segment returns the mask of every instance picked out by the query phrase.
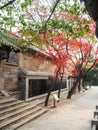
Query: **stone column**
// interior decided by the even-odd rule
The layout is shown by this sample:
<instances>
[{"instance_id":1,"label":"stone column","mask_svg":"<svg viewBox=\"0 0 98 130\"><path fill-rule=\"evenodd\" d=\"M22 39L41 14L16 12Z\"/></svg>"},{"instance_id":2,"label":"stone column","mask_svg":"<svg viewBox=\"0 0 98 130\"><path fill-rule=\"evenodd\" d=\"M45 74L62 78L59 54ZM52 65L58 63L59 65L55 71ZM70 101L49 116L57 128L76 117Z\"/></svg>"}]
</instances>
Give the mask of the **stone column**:
<instances>
[{"instance_id":1,"label":"stone column","mask_svg":"<svg viewBox=\"0 0 98 130\"><path fill-rule=\"evenodd\" d=\"M29 97L29 79L28 78L24 79L26 80L25 83L25 99L26 101Z\"/></svg>"},{"instance_id":2,"label":"stone column","mask_svg":"<svg viewBox=\"0 0 98 130\"><path fill-rule=\"evenodd\" d=\"M0 77L0 90L3 89L4 89L4 78Z\"/></svg>"},{"instance_id":3,"label":"stone column","mask_svg":"<svg viewBox=\"0 0 98 130\"><path fill-rule=\"evenodd\" d=\"M69 91L71 89L72 83L71 78L69 78Z\"/></svg>"},{"instance_id":4,"label":"stone column","mask_svg":"<svg viewBox=\"0 0 98 130\"><path fill-rule=\"evenodd\" d=\"M69 81L67 77L66 79L66 88L70 89L69 88Z\"/></svg>"},{"instance_id":5,"label":"stone column","mask_svg":"<svg viewBox=\"0 0 98 130\"><path fill-rule=\"evenodd\" d=\"M4 89L4 77L3 72L4 74L3 70L3 66L4 66L1 62L0 65L0 90L3 89Z\"/></svg>"}]
</instances>

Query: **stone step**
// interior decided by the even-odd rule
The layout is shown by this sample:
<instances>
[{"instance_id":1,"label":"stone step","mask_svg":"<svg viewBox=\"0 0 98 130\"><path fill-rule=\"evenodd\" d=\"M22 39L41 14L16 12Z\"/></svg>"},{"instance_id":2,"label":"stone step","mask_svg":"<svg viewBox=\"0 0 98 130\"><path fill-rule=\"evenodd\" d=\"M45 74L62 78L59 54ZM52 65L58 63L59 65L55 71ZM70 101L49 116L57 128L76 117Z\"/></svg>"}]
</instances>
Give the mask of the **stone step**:
<instances>
[{"instance_id":1,"label":"stone step","mask_svg":"<svg viewBox=\"0 0 98 130\"><path fill-rule=\"evenodd\" d=\"M10 96L6 97L8 96L3 96L2 100L0 100L0 103L8 101L10 99L15 99L15 97L14 96Z\"/></svg>"},{"instance_id":2,"label":"stone step","mask_svg":"<svg viewBox=\"0 0 98 130\"><path fill-rule=\"evenodd\" d=\"M11 112L19 110L24 108L30 105L30 103L21 102L21 103L14 106L10 108L0 110L0 116L3 116L4 114L11 113ZM33 106L36 106L34 103Z\"/></svg>"},{"instance_id":3,"label":"stone step","mask_svg":"<svg viewBox=\"0 0 98 130\"><path fill-rule=\"evenodd\" d=\"M8 98L4 98L1 100L0 101L0 106L5 105L3 104L7 104L11 102L17 101L17 99L15 98L10 97Z\"/></svg>"},{"instance_id":4,"label":"stone step","mask_svg":"<svg viewBox=\"0 0 98 130\"><path fill-rule=\"evenodd\" d=\"M0 123L4 121L5 120L9 120L9 118L10 118L23 113L27 111L35 108L36 106L37 105L30 104L28 105L26 105L19 109L14 110L16 109L13 110L15 111L11 111L9 114L9 112L5 114L5 112L3 116L0 116ZM24 107L24 108L23 109L23 107Z\"/></svg>"},{"instance_id":5,"label":"stone step","mask_svg":"<svg viewBox=\"0 0 98 130\"><path fill-rule=\"evenodd\" d=\"M98 119L93 119L91 122L91 130L97 130L96 127L97 125L98 127Z\"/></svg>"},{"instance_id":6,"label":"stone step","mask_svg":"<svg viewBox=\"0 0 98 130\"><path fill-rule=\"evenodd\" d=\"M6 99L10 97L11 96L4 96L1 92L0 95L0 101Z\"/></svg>"},{"instance_id":7,"label":"stone step","mask_svg":"<svg viewBox=\"0 0 98 130\"><path fill-rule=\"evenodd\" d=\"M0 95L0 100L2 100L4 96L2 95Z\"/></svg>"},{"instance_id":8,"label":"stone step","mask_svg":"<svg viewBox=\"0 0 98 130\"><path fill-rule=\"evenodd\" d=\"M24 120L32 115L42 109L41 107L38 107L32 110L30 110L26 112L19 115L14 115L14 117L12 117L8 120L4 120L1 124L0 122L0 129L2 129L2 130L11 126L12 125L16 125L14 124L19 123L23 120Z\"/></svg>"},{"instance_id":9,"label":"stone step","mask_svg":"<svg viewBox=\"0 0 98 130\"><path fill-rule=\"evenodd\" d=\"M98 111L94 111L94 118L98 119Z\"/></svg>"},{"instance_id":10,"label":"stone step","mask_svg":"<svg viewBox=\"0 0 98 130\"><path fill-rule=\"evenodd\" d=\"M43 103L44 105L45 99L41 100L27 100L28 103L34 103L38 106L42 105Z\"/></svg>"},{"instance_id":11,"label":"stone step","mask_svg":"<svg viewBox=\"0 0 98 130\"><path fill-rule=\"evenodd\" d=\"M96 111L98 109L98 105L96 105Z\"/></svg>"},{"instance_id":12,"label":"stone step","mask_svg":"<svg viewBox=\"0 0 98 130\"><path fill-rule=\"evenodd\" d=\"M15 100L15 101L7 103L7 104L0 105L0 111L6 109L16 106L22 103L24 101L20 101L16 100L18 101Z\"/></svg>"},{"instance_id":13,"label":"stone step","mask_svg":"<svg viewBox=\"0 0 98 130\"><path fill-rule=\"evenodd\" d=\"M48 111L48 109L44 109L46 108L42 109L36 113L35 114L31 114L31 116L30 116L27 118L26 118L20 122L5 128L2 128L2 130L15 130L20 127L29 122L37 118Z\"/></svg>"},{"instance_id":14,"label":"stone step","mask_svg":"<svg viewBox=\"0 0 98 130\"><path fill-rule=\"evenodd\" d=\"M97 130L96 127L96 125L93 125L91 128L91 130Z\"/></svg>"}]
</instances>

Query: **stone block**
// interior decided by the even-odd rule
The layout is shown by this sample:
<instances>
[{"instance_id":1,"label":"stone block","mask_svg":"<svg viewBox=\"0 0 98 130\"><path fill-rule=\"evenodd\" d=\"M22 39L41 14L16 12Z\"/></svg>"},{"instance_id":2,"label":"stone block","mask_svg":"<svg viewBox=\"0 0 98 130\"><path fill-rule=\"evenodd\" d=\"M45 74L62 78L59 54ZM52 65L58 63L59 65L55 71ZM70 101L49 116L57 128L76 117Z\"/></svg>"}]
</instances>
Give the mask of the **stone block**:
<instances>
[{"instance_id":1,"label":"stone block","mask_svg":"<svg viewBox=\"0 0 98 130\"><path fill-rule=\"evenodd\" d=\"M7 84L8 84L13 81L13 79L9 77L7 77L6 79L5 77L4 83Z\"/></svg>"},{"instance_id":2,"label":"stone block","mask_svg":"<svg viewBox=\"0 0 98 130\"><path fill-rule=\"evenodd\" d=\"M4 89L4 78L0 78L0 89Z\"/></svg>"}]
</instances>

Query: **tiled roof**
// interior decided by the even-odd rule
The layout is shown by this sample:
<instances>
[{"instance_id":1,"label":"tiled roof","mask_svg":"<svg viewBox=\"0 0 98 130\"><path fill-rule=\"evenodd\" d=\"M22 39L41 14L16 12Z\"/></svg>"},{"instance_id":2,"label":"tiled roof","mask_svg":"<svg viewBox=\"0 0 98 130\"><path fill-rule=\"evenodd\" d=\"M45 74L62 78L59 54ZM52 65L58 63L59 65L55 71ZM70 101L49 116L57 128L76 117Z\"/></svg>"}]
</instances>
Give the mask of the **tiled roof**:
<instances>
[{"instance_id":1,"label":"tiled roof","mask_svg":"<svg viewBox=\"0 0 98 130\"><path fill-rule=\"evenodd\" d=\"M2 42L2 44L8 45L15 46L16 42L18 38L18 37L9 33L5 30L0 30L0 42Z\"/></svg>"},{"instance_id":2,"label":"tiled roof","mask_svg":"<svg viewBox=\"0 0 98 130\"><path fill-rule=\"evenodd\" d=\"M48 72L36 71L29 71L25 69L23 69L20 71L20 75L23 74L27 75L28 76L36 76L34 75L39 76L44 76L49 77L50 75L50 77L54 75L53 73Z\"/></svg>"},{"instance_id":3,"label":"tiled roof","mask_svg":"<svg viewBox=\"0 0 98 130\"><path fill-rule=\"evenodd\" d=\"M17 41L19 40L19 37L15 35L10 33L5 30L1 29L3 30L0 30L0 46L2 44L3 45L12 46L19 50L20 50L21 46L20 47L18 43L17 45ZM49 57L49 55L45 53L45 52L40 50L38 47L31 45L29 46L31 47L27 48L33 51L39 52L39 53Z\"/></svg>"}]
</instances>

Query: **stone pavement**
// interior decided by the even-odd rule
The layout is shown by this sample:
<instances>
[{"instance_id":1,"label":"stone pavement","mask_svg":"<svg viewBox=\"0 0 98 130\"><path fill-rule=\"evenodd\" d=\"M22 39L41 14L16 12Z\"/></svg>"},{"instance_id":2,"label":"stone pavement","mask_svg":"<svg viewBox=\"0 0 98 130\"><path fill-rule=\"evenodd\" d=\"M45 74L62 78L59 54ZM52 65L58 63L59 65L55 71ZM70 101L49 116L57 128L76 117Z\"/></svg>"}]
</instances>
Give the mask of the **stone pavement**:
<instances>
[{"instance_id":1,"label":"stone pavement","mask_svg":"<svg viewBox=\"0 0 98 130\"><path fill-rule=\"evenodd\" d=\"M61 103L55 108L51 108L49 111L49 112L33 121L17 129L18 130L91 130L91 121L93 118L93 113L95 109L95 106L98 105L98 87L96 86L97 87L93 87L85 92L83 92L79 94L73 96L71 100L63 99L63 103Z\"/></svg>"}]
</instances>

